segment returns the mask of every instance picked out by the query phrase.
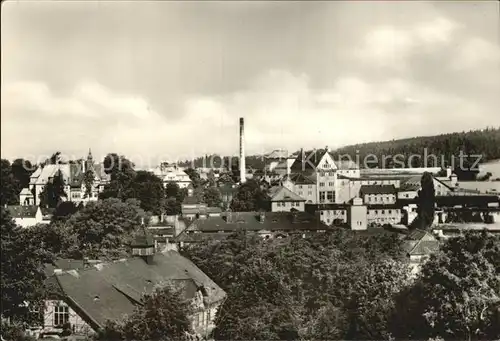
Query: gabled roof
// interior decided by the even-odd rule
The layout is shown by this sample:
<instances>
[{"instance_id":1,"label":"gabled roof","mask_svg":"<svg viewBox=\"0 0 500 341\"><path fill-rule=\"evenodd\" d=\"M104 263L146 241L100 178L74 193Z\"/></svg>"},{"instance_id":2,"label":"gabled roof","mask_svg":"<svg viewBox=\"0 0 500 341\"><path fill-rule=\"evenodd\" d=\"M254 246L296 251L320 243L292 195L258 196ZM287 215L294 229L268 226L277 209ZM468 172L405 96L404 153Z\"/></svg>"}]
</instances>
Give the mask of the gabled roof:
<instances>
[{"instance_id":1,"label":"gabled roof","mask_svg":"<svg viewBox=\"0 0 500 341\"><path fill-rule=\"evenodd\" d=\"M28 189L30 188L23 188L20 193L20 195L31 196L33 196L33 193Z\"/></svg>"},{"instance_id":2,"label":"gabled roof","mask_svg":"<svg viewBox=\"0 0 500 341\"><path fill-rule=\"evenodd\" d=\"M305 175L301 173L293 173L289 175L287 175L283 180L287 179L291 181L293 183L297 185L304 185L302 184L309 185L315 185L316 183L314 179L312 179L312 177Z\"/></svg>"},{"instance_id":3,"label":"gabled roof","mask_svg":"<svg viewBox=\"0 0 500 341\"><path fill-rule=\"evenodd\" d=\"M439 250L439 242L430 232L423 230L417 229L410 232L405 239L405 248L410 256L421 256L430 254Z\"/></svg>"},{"instance_id":4,"label":"gabled roof","mask_svg":"<svg viewBox=\"0 0 500 341\"><path fill-rule=\"evenodd\" d=\"M376 194L395 194L397 191L394 185L362 185L360 188L360 195L365 196L363 195Z\"/></svg>"},{"instance_id":5,"label":"gabled roof","mask_svg":"<svg viewBox=\"0 0 500 341\"><path fill-rule=\"evenodd\" d=\"M14 205L10 205L12 206L7 206L7 209L12 217L15 218L35 218L37 212L39 208L38 206L28 206Z\"/></svg>"},{"instance_id":6,"label":"gabled roof","mask_svg":"<svg viewBox=\"0 0 500 341\"><path fill-rule=\"evenodd\" d=\"M184 287L185 298L193 298L198 288L202 285L208 293L207 302L211 303L220 302L225 296L225 292L195 265L189 260L175 251L170 251L154 255L153 263L148 264L138 257L134 257L79 271L75 270L56 275L60 287L67 299L70 306L88 323L95 329L103 327L107 320L116 321L122 320L126 315L132 314L143 293L150 294L156 286L163 285L169 280Z\"/></svg>"},{"instance_id":7,"label":"gabled roof","mask_svg":"<svg viewBox=\"0 0 500 341\"><path fill-rule=\"evenodd\" d=\"M285 187L281 186L276 186L269 189L270 196L271 198L271 202L284 201L306 201L305 199L296 194Z\"/></svg>"},{"instance_id":8,"label":"gabled roof","mask_svg":"<svg viewBox=\"0 0 500 341\"><path fill-rule=\"evenodd\" d=\"M301 153L300 152L291 167L291 170L296 172L305 171L314 171L324 156L324 155L329 152L325 149L321 149L313 151Z\"/></svg>"}]
</instances>

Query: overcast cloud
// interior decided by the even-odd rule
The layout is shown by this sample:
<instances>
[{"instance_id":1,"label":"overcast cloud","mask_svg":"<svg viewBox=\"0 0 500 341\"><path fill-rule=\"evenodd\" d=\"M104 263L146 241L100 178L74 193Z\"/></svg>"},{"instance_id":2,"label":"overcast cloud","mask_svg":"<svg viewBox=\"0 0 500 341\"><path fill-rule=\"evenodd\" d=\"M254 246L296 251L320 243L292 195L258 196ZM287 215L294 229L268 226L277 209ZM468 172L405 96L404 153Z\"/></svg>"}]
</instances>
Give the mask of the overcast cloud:
<instances>
[{"instance_id":1,"label":"overcast cloud","mask_svg":"<svg viewBox=\"0 0 500 341\"><path fill-rule=\"evenodd\" d=\"M500 43L499 2L430 2L215 2L43 1L20 1L2 2L1 34L2 42L1 154L8 158L44 155L59 150L68 155L84 156L89 147L99 157L108 152L125 154L141 163L148 159L187 157L209 153L235 154L238 150L238 116L246 118L246 147L249 153L259 153L277 148L333 147L360 142L500 126Z\"/></svg>"}]
</instances>

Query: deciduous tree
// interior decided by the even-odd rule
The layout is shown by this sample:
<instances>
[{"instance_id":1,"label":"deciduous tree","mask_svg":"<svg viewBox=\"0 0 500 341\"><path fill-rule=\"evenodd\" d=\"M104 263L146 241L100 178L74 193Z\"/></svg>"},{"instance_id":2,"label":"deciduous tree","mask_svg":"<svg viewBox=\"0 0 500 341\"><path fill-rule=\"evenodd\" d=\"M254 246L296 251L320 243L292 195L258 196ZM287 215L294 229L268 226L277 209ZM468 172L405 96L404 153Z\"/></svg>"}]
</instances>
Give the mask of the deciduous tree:
<instances>
[{"instance_id":1,"label":"deciduous tree","mask_svg":"<svg viewBox=\"0 0 500 341\"><path fill-rule=\"evenodd\" d=\"M44 287L43 282L45 278L43 271L44 252L35 246L34 247L33 241L27 238L27 234L23 232L22 228L15 224L7 210L1 207L0 225L1 227L1 278L2 316L19 321L29 321L30 317L27 303L31 306L41 304L44 296Z\"/></svg>"},{"instance_id":2,"label":"deciduous tree","mask_svg":"<svg viewBox=\"0 0 500 341\"><path fill-rule=\"evenodd\" d=\"M123 322L109 322L100 335L100 339L105 340L145 340L158 340L173 341L185 339L186 335L192 332L191 325L189 317L192 313L192 307L190 302L181 298L185 296L182 288L171 285L167 285L157 289L152 294L144 296L141 304L137 310L127 319Z\"/></svg>"}]
</instances>

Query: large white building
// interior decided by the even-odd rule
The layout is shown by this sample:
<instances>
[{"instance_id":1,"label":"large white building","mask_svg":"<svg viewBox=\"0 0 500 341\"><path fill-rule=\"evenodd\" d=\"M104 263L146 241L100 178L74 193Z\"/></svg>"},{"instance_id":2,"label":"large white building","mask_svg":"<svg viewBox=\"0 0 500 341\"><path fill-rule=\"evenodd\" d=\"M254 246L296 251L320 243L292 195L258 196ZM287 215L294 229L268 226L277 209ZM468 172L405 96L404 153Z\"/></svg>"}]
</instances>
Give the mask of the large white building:
<instances>
[{"instance_id":1,"label":"large white building","mask_svg":"<svg viewBox=\"0 0 500 341\"><path fill-rule=\"evenodd\" d=\"M151 172L157 176L163 181L164 187L166 187L168 183L175 183L181 188L187 188L192 182L188 175L187 175L183 169L179 167L175 164L169 165L163 164L151 170Z\"/></svg>"},{"instance_id":2,"label":"large white building","mask_svg":"<svg viewBox=\"0 0 500 341\"><path fill-rule=\"evenodd\" d=\"M90 150L86 160L79 160L75 163L55 164L49 164L41 166L31 175L29 185L20 192L20 205L40 205L40 194L48 183L52 182L56 175L60 172L64 183L64 189L66 196L63 200L71 201L78 205L81 202L96 201L100 192L109 180L109 176L104 171L104 166L101 164L95 164ZM90 193L88 195L84 179L84 175L88 170L92 170L94 178L92 184Z\"/></svg>"}]
</instances>

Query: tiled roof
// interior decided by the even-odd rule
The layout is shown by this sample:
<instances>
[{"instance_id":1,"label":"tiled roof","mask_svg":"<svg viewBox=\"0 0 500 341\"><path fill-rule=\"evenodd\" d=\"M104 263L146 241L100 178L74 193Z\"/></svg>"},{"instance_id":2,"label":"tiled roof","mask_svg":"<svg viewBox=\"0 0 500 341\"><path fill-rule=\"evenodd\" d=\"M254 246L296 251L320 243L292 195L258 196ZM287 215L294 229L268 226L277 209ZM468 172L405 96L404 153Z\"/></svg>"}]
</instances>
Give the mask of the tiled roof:
<instances>
[{"instance_id":1,"label":"tiled roof","mask_svg":"<svg viewBox=\"0 0 500 341\"><path fill-rule=\"evenodd\" d=\"M60 287L69 301L70 306L76 310L83 319L95 329L104 326L107 320L116 321L122 320L126 315L132 314L143 293L151 293L157 285L163 285L169 280L184 286L186 298L193 298L197 288L201 285L208 291L207 303L220 302L225 296L224 291L189 260L173 250L155 255L153 261L150 265L138 257L134 257L79 271L71 271L56 275Z\"/></svg>"},{"instance_id":2,"label":"tiled roof","mask_svg":"<svg viewBox=\"0 0 500 341\"><path fill-rule=\"evenodd\" d=\"M294 193L285 187L281 186L277 186L269 189L270 194L272 203L273 202L282 201L306 201L305 199Z\"/></svg>"},{"instance_id":3,"label":"tiled roof","mask_svg":"<svg viewBox=\"0 0 500 341\"><path fill-rule=\"evenodd\" d=\"M410 256L412 255L417 256L427 255L431 253L439 250L439 241L430 233L424 230L417 229L410 232L407 236L404 241L404 246Z\"/></svg>"},{"instance_id":4,"label":"tiled roof","mask_svg":"<svg viewBox=\"0 0 500 341\"><path fill-rule=\"evenodd\" d=\"M174 235L175 231L175 228L173 227L163 227L161 228L150 228L148 229L153 236L158 235Z\"/></svg>"},{"instance_id":5,"label":"tiled roof","mask_svg":"<svg viewBox=\"0 0 500 341\"><path fill-rule=\"evenodd\" d=\"M423 238L428 232L425 231L420 229L416 229L412 231L411 231L406 238L408 240L418 241L419 240Z\"/></svg>"},{"instance_id":6,"label":"tiled roof","mask_svg":"<svg viewBox=\"0 0 500 341\"><path fill-rule=\"evenodd\" d=\"M431 241L424 241L422 240L416 244L409 252L410 255L428 255L439 250L439 241L435 240Z\"/></svg>"},{"instance_id":7,"label":"tiled roof","mask_svg":"<svg viewBox=\"0 0 500 341\"><path fill-rule=\"evenodd\" d=\"M327 153L327 149L320 149L318 150L309 152L299 153L299 154L292 165L290 170L296 171L311 170L315 170L318 165L323 157Z\"/></svg>"},{"instance_id":8,"label":"tiled roof","mask_svg":"<svg viewBox=\"0 0 500 341\"><path fill-rule=\"evenodd\" d=\"M286 179L288 179L293 183L297 185L302 184L310 185L314 185L316 184L315 180L308 176L301 173L294 173L287 176L286 175Z\"/></svg>"},{"instance_id":9,"label":"tiled roof","mask_svg":"<svg viewBox=\"0 0 500 341\"><path fill-rule=\"evenodd\" d=\"M220 232L208 233L186 233L184 232L175 238L176 243L177 242L182 242L191 243L204 242L210 240L217 240L219 241L224 240L234 232L225 232L218 233Z\"/></svg>"},{"instance_id":10,"label":"tiled roof","mask_svg":"<svg viewBox=\"0 0 500 341\"><path fill-rule=\"evenodd\" d=\"M260 222L260 214L255 212L231 212L219 217L211 217L196 220L186 229L189 231L195 231L212 232L221 231L232 232L240 230L255 231L265 230L268 231L285 231L289 232L295 230L299 231L310 230L314 231L328 229L328 227L315 216L305 212L298 212L294 213L284 212L264 212L264 221Z\"/></svg>"},{"instance_id":11,"label":"tiled roof","mask_svg":"<svg viewBox=\"0 0 500 341\"><path fill-rule=\"evenodd\" d=\"M394 185L362 185L360 188L360 194L363 196L369 194L395 194L397 191Z\"/></svg>"},{"instance_id":12,"label":"tiled roof","mask_svg":"<svg viewBox=\"0 0 500 341\"><path fill-rule=\"evenodd\" d=\"M222 211L222 209L218 207L201 207L189 208L183 207L182 210L182 214L204 214L202 215L208 214L221 213Z\"/></svg>"},{"instance_id":13,"label":"tiled roof","mask_svg":"<svg viewBox=\"0 0 500 341\"><path fill-rule=\"evenodd\" d=\"M13 205L11 206L7 206L7 208L10 214L13 218L35 218L38 208L38 206L29 206Z\"/></svg>"}]
</instances>

